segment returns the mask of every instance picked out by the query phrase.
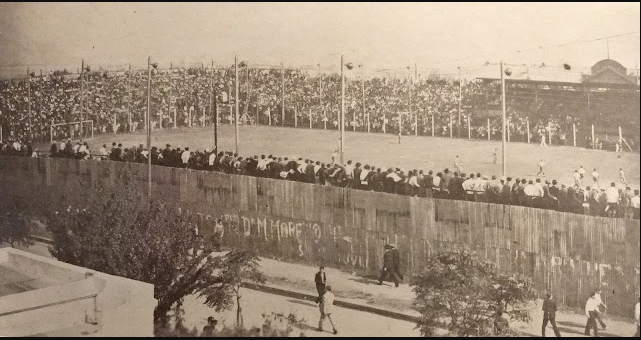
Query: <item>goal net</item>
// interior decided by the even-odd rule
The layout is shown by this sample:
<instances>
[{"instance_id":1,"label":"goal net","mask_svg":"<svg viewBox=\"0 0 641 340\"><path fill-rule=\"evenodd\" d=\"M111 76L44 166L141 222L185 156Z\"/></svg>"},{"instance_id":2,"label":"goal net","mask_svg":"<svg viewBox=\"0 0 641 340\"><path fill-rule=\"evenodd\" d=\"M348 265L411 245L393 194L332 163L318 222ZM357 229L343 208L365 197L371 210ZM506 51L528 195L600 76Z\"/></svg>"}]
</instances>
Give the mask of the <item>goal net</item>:
<instances>
[{"instance_id":1,"label":"goal net","mask_svg":"<svg viewBox=\"0 0 641 340\"><path fill-rule=\"evenodd\" d=\"M50 129L50 142L53 142L54 140L69 139L73 140L83 138L94 138L94 124L93 120L82 120L82 125L80 121L74 122L56 123L52 122Z\"/></svg>"}]
</instances>

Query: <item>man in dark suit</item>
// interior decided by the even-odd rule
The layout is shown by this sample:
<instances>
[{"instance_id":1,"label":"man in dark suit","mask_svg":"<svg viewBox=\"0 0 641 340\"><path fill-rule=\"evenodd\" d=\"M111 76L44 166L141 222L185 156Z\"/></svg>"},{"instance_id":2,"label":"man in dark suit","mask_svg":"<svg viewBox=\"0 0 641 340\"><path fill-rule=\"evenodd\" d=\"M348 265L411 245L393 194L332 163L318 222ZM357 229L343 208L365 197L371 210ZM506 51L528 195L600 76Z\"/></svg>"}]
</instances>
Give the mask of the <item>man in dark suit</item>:
<instances>
[{"instance_id":1,"label":"man in dark suit","mask_svg":"<svg viewBox=\"0 0 641 340\"><path fill-rule=\"evenodd\" d=\"M543 317L542 330L542 337L546 337L546 329L548 322L552 325L554 332L557 337L562 337L557 327L555 319L557 309L557 305L553 298L552 294L548 292L546 300L544 300L542 309L544 313Z\"/></svg>"},{"instance_id":2,"label":"man in dark suit","mask_svg":"<svg viewBox=\"0 0 641 340\"><path fill-rule=\"evenodd\" d=\"M385 245L385 251L383 259L383 269L379 278L379 285L382 285L384 280L391 276L392 279L396 287L399 287L399 278L395 270L395 266L394 255L392 251L392 247L389 245Z\"/></svg>"},{"instance_id":3,"label":"man in dark suit","mask_svg":"<svg viewBox=\"0 0 641 340\"><path fill-rule=\"evenodd\" d=\"M326 273L324 272L324 268L322 265L319 270L320 271L316 273L315 278L315 282L318 294L318 298L316 299L316 303L320 303L325 292L327 282Z\"/></svg>"},{"instance_id":4,"label":"man in dark suit","mask_svg":"<svg viewBox=\"0 0 641 340\"><path fill-rule=\"evenodd\" d=\"M392 255L393 269L394 272L401 282L405 279L401 271L401 263L400 254L397 248L396 248L394 244L390 245Z\"/></svg>"}]
</instances>

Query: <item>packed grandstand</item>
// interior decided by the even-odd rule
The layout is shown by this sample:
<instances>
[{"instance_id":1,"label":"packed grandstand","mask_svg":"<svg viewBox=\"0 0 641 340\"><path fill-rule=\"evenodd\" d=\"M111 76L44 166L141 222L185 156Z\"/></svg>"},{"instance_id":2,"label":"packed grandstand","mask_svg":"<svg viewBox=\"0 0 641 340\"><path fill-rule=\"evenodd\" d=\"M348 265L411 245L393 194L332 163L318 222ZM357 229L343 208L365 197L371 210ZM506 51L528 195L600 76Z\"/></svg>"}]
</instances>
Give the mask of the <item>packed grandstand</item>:
<instances>
[{"instance_id":1,"label":"packed grandstand","mask_svg":"<svg viewBox=\"0 0 641 340\"><path fill-rule=\"evenodd\" d=\"M500 116L493 115L500 107L500 83L494 79L459 80L448 80L431 77L426 79L389 77L364 77L354 70L346 82L346 130L409 134L501 140ZM513 80L506 83L507 114L510 142L540 142L542 138L555 145L573 145L614 151L618 149L639 152L639 86L635 85L565 83ZM340 75L311 73L306 69L262 69L245 67L240 69L239 109L241 123L323 129L338 129L341 98ZM51 126L80 121L81 87L80 75L57 72L44 75L33 73L28 78L0 80L0 123L4 139L43 141L79 136L79 124ZM219 122L233 123L234 67L226 68L177 68L154 70L151 98L152 127L212 126L214 115L212 93L215 97ZM147 71L90 71L86 73L82 92L84 119L93 121L93 125L84 127L96 133L123 133L144 128L147 102ZM621 146L618 129L624 127ZM31 116L27 112L31 102Z\"/></svg>"}]
</instances>

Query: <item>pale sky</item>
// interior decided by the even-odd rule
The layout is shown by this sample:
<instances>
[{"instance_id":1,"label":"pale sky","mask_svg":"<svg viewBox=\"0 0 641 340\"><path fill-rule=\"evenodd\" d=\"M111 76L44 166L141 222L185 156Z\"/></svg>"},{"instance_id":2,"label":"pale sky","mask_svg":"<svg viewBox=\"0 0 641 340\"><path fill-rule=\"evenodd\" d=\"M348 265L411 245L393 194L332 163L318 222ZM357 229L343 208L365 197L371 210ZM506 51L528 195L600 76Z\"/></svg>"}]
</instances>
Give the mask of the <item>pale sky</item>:
<instances>
[{"instance_id":1,"label":"pale sky","mask_svg":"<svg viewBox=\"0 0 641 340\"><path fill-rule=\"evenodd\" d=\"M588 67L607 56L606 40L554 48L538 48L640 31L640 3L542 3L538 4L470 3L447 4L443 3L169 3L0 3L0 72L11 69L44 68L48 66L79 65L82 58L94 67L110 67L131 64L135 67L145 67L148 54L163 67L194 61L209 63L213 59L216 65L231 65L235 54L250 64L295 66L323 64L338 67L341 53L347 60L373 68L393 68L404 69L406 65L416 63L420 69L455 69L457 65L472 67L486 62L537 63L558 64L569 63L576 67ZM610 40L610 56L631 70L639 62L639 33Z\"/></svg>"}]
</instances>

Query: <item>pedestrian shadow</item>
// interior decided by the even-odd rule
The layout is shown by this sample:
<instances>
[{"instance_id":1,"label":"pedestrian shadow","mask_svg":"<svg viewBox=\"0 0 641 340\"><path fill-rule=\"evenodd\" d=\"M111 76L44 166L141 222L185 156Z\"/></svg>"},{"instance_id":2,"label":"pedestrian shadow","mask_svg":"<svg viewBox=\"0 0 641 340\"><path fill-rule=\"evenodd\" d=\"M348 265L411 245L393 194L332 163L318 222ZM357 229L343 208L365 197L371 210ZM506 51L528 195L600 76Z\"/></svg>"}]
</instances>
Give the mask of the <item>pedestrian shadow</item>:
<instances>
[{"instance_id":1,"label":"pedestrian shadow","mask_svg":"<svg viewBox=\"0 0 641 340\"><path fill-rule=\"evenodd\" d=\"M296 304L302 305L310 307L316 307L319 305L316 305L316 304L304 301L292 299L286 300L291 303Z\"/></svg>"},{"instance_id":2,"label":"pedestrian shadow","mask_svg":"<svg viewBox=\"0 0 641 340\"><path fill-rule=\"evenodd\" d=\"M298 324L294 327L297 328L303 331L317 331L319 330L315 327L311 326L307 324Z\"/></svg>"},{"instance_id":3,"label":"pedestrian shadow","mask_svg":"<svg viewBox=\"0 0 641 340\"><path fill-rule=\"evenodd\" d=\"M368 285L379 285L379 283L377 280L365 278L366 277L360 277L356 278L348 278L348 280L363 284Z\"/></svg>"},{"instance_id":4,"label":"pedestrian shadow","mask_svg":"<svg viewBox=\"0 0 641 340\"><path fill-rule=\"evenodd\" d=\"M557 325L571 327L577 327L583 329L585 328L585 324L582 324L574 322L562 321L557 321Z\"/></svg>"},{"instance_id":5,"label":"pedestrian shadow","mask_svg":"<svg viewBox=\"0 0 641 340\"><path fill-rule=\"evenodd\" d=\"M558 327L559 332L563 335L567 334L571 334L585 336L584 330L584 325L580 327L583 330L578 330L570 328L564 327Z\"/></svg>"}]
</instances>

